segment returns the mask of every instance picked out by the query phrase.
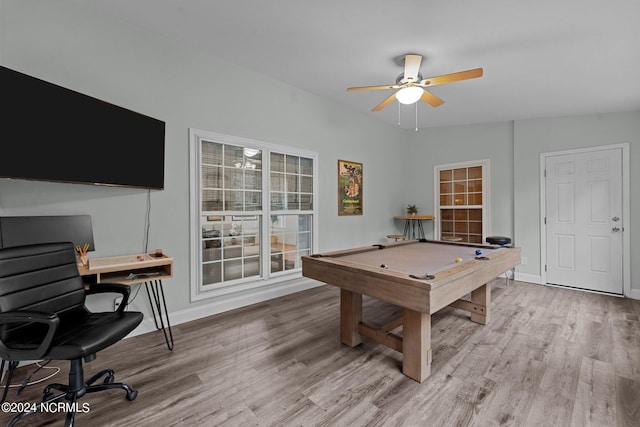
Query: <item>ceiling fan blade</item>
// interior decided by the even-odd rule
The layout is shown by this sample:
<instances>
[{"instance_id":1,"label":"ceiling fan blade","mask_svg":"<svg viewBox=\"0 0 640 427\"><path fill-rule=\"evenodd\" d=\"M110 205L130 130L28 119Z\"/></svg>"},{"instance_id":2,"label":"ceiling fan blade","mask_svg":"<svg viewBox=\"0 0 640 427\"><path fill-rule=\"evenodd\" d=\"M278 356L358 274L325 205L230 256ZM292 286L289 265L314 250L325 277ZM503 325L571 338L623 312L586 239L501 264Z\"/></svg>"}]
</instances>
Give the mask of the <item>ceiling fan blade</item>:
<instances>
[{"instance_id":1,"label":"ceiling fan blade","mask_svg":"<svg viewBox=\"0 0 640 427\"><path fill-rule=\"evenodd\" d=\"M396 99L395 96L398 91L395 91L394 93L387 98L382 102L372 109L373 112L375 112L379 111L385 107Z\"/></svg>"},{"instance_id":2,"label":"ceiling fan blade","mask_svg":"<svg viewBox=\"0 0 640 427\"><path fill-rule=\"evenodd\" d=\"M432 93L426 90L424 90L421 100L435 108L443 104L444 102L443 100Z\"/></svg>"},{"instance_id":3,"label":"ceiling fan blade","mask_svg":"<svg viewBox=\"0 0 640 427\"><path fill-rule=\"evenodd\" d=\"M355 87L350 87L345 90L349 91L373 90L377 90L390 89L397 88L400 86L390 84L388 85L369 86Z\"/></svg>"},{"instance_id":4,"label":"ceiling fan blade","mask_svg":"<svg viewBox=\"0 0 640 427\"><path fill-rule=\"evenodd\" d=\"M405 57L404 72L403 79L406 80L411 79L413 82L417 82L419 70L422 58L422 55L408 54Z\"/></svg>"},{"instance_id":5,"label":"ceiling fan blade","mask_svg":"<svg viewBox=\"0 0 640 427\"><path fill-rule=\"evenodd\" d=\"M458 81L476 78L483 76L483 70L484 69L480 68L473 69L459 72L434 77L423 79L419 84L422 86L431 86L444 84Z\"/></svg>"}]
</instances>

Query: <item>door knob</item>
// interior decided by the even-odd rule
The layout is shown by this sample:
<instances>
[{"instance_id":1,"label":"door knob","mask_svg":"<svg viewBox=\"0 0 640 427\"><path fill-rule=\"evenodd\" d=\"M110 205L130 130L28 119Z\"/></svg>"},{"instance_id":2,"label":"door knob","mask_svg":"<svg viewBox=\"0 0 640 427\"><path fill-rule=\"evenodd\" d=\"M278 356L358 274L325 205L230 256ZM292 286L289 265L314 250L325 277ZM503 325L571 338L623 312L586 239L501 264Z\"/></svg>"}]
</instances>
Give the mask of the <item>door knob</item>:
<instances>
[{"instance_id":1,"label":"door knob","mask_svg":"<svg viewBox=\"0 0 640 427\"><path fill-rule=\"evenodd\" d=\"M613 227L612 230L614 232L619 232L620 230L621 229L617 227Z\"/></svg>"}]
</instances>

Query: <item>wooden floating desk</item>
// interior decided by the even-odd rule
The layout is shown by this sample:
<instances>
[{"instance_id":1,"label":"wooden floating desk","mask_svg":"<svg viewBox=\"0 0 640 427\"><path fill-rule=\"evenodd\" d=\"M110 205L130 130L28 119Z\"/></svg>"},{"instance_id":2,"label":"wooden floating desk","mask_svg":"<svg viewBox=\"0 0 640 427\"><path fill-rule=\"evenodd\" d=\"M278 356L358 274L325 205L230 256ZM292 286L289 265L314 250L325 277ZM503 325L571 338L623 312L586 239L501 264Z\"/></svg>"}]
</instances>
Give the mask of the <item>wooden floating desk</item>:
<instances>
[{"instance_id":1,"label":"wooden floating desk","mask_svg":"<svg viewBox=\"0 0 640 427\"><path fill-rule=\"evenodd\" d=\"M78 270L86 282L93 283L118 283L127 285L144 284L149 301L156 328L163 331L167 347L172 351L174 344L162 283L162 279L173 278L173 259L166 255L156 256L152 254L140 254L89 259L88 265L78 263Z\"/></svg>"}]
</instances>

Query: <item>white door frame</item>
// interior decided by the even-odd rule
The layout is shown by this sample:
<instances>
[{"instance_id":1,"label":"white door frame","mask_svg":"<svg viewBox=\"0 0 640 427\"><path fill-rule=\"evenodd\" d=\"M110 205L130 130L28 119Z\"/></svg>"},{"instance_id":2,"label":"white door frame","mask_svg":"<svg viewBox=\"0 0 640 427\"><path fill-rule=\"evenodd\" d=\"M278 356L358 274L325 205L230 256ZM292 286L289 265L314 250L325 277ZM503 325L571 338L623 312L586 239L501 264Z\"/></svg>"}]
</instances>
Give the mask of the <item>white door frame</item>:
<instances>
[{"instance_id":1,"label":"white door frame","mask_svg":"<svg viewBox=\"0 0 640 427\"><path fill-rule=\"evenodd\" d=\"M547 157L563 155L580 154L589 152L613 149L622 149L622 204L623 216L622 227L623 231L622 235L623 243L623 295L629 297L631 292L630 271L630 208L629 204L630 198L630 174L629 143L621 143L619 144L614 144L569 150L543 153L540 156L540 254L541 280L542 284L547 284L547 275L545 267L547 258L546 247L547 246L545 217L546 213L546 201L545 168Z\"/></svg>"}]
</instances>

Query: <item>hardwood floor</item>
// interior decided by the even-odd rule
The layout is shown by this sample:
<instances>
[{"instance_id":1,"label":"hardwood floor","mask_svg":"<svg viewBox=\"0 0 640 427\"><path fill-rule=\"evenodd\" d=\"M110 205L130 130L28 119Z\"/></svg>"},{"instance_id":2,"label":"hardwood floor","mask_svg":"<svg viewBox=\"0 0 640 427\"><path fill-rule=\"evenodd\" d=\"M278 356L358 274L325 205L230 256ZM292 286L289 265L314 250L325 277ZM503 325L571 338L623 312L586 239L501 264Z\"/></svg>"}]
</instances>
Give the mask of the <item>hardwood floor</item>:
<instances>
[{"instance_id":1,"label":"hardwood floor","mask_svg":"<svg viewBox=\"0 0 640 427\"><path fill-rule=\"evenodd\" d=\"M467 313L449 307L433 316L432 327L433 364L431 377L421 384L401 375L399 353L368 341L353 349L339 344L339 289L325 286L173 327L176 349L168 351L160 332L129 338L102 352L85 369L85 377L108 366L116 370L116 380L130 383L140 394L134 402L127 402L123 391L109 391L85 396L81 402L88 402L90 411L76 415L76 425L85 426L531 426L640 426L640 301L517 282L506 287L503 279L495 279L493 285L492 321L487 327L469 321ZM383 321L399 309L365 298L365 318ZM18 426L63 425L64 414L31 414ZM11 390L6 401L38 402L44 384L27 387L19 397ZM67 382L67 364L56 363L64 369L51 381ZM13 382L20 382L32 367L21 368ZM10 416L3 413L0 422L6 423Z\"/></svg>"}]
</instances>

